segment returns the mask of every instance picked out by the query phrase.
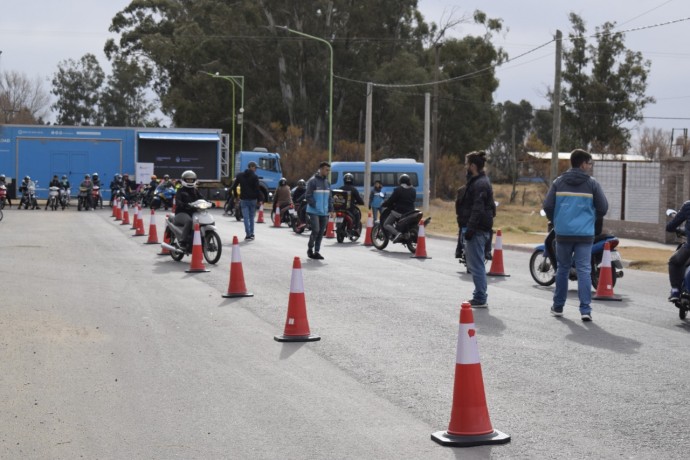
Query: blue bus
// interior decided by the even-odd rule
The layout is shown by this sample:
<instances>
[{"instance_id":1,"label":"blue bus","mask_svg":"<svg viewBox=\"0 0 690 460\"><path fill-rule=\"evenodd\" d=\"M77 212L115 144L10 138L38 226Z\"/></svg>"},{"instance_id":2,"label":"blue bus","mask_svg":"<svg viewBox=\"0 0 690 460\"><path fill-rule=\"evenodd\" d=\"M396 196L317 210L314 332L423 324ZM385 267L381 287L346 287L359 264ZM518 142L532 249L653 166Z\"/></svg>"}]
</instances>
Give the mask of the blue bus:
<instances>
[{"instance_id":1,"label":"blue bus","mask_svg":"<svg viewBox=\"0 0 690 460\"><path fill-rule=\"evenodd\" d=\"M417 194L417 201L421 203L423 199L424 191L424 164L417 162L413 159L386 159L375 162L371 162L371 179L370 190L376 180L381 181L383 188L382 190L388 198L398 184L399 175L406 174L410 177L412 185L415 187ZM354 184L360 193L364 198L364 162L333 162L331 166L331 189L340 189L344 185L343 178L344 174L351 173L354 177Z\"/></svg>"}]
</instances>

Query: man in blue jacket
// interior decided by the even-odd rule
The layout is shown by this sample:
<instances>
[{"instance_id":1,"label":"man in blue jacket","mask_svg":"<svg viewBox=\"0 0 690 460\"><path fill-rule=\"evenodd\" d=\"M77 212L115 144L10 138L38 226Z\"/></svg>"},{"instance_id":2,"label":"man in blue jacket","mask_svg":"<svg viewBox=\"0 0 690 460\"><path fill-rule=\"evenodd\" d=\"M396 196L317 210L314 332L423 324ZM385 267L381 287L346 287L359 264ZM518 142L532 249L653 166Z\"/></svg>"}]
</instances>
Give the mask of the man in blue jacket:
<instances>
[{"instance_id":1,"label":"man in blue jacket","mask_svg":"<svg viewBox=\"0 0 690 460\"><path fill-rule=\"evenodd\" d=\"M333 204L328 177L330 170L330 164L322 161L316 174L308 180L306 188L305 196L307 203L307 209L306 211L311 223L311 234L309 239L307 255L312 259L323 260L324 258L320 253L321 244L327 225L329 215L332 215L334 211Z\"/></svg>"},{"instance_id":2,"label":"man in blue jacket","mask_svg":"<svg viewBox=\"0 0 690 460\"><path fill-rule=\"evenodd\" d=\"M590 176L593 165L591 154L577 148L570 155L571 168L555 180L548 192L543 205L544 211L553 224L556 235L556 252L557 262L556 285L551 312L554 316L562 317L568 289L568 275L574 259L578 280L579 309L582 321L591 321L591 250L595 233L595 220L602 217L608 212L608 202L599 184Z\"/></svg>"}]
</instances>

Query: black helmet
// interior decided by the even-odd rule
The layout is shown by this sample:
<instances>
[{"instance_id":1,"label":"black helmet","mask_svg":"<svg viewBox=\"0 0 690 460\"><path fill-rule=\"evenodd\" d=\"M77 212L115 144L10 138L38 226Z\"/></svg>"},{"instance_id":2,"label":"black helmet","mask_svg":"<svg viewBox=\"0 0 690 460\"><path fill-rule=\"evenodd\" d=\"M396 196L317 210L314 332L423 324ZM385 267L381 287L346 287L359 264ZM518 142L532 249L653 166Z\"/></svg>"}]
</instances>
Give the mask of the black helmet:
<instances>
[{"instance_id":1,"label":"black helmet","mask_svg":"<svg viewBox=\"0 0 690 460\"><path fill-rule=\"evenodd\" d=\"M400 185L404 184L407 185L411 185L411 181L409 176L406 174L402 174L401 176L400 174L398 181Z\"/></svg>"},{"instance_id":2,"label":"black helmet","mask_svg":"<svg viewBox=\"0 0 690 460\"><path fill-rule=\"evenodd\" d=\"M347 184L353 184L354 180L354 176L350 173L346 173L343 177L344 183Z\"/></svg>"},{"instance_id":3,"label":"black helmet","mask_svg":"<svg viewBox=\"0 0 690 460\"><path fill-rule=\"evenodd\" d=\"M287 184L287 182L286 178L282 177L281 179L280 177L279 184L281 186L283 186Z\"/></svg>"},{"instance_id":4,"label":"black helmet","mask_svg":"<svg viewBox=\"0 0 690 460\"><path fill-rule=\"evenodd\" d=\"M297 183L297 185L302 187L306 186L306 181L303 179L299 179Z\"/></svg>"}]
</instances>

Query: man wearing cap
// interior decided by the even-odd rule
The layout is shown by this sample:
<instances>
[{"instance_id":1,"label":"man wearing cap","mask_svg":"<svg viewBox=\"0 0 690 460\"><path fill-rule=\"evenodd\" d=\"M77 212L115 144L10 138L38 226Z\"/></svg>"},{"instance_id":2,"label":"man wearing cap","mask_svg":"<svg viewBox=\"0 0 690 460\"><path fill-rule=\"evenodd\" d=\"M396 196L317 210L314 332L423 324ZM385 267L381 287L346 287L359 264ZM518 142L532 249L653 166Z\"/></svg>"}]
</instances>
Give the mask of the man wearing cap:
<instances>
[{"instance_id":1,"label":"man wearing cap","mask_svg":"<svg viewBox=\"0 0 690 460\"><path fill-rule=\"evenodd\" d=\"M259 179L256 174L257 164L253 161L248 163L247 169L243 172L238 174L231 187L232 194L237 197L237 187L240 186L240 202L246 235L245 240L254 240L254 220L257 206L257 202L260 198L260 188Z\"/></svg>"}]
</instances>

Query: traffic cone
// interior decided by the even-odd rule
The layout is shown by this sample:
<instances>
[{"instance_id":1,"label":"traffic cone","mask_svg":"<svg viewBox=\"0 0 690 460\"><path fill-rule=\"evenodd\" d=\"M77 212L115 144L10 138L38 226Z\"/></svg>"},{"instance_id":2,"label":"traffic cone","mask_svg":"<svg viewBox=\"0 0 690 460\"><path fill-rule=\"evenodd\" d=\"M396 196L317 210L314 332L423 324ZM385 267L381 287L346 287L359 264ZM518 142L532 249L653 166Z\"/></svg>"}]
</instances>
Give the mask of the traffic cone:
<instances>
[{"instance_id":1,"label":"traffic cone","mask_svg":"<svg viewBox=\"0 0 690 460\"><path fill-rule=\"evenodd\" d=\"M132 230L136 230L138 225L138 221L140 217L140 208L138 204L134 204L133 208L134 210L132 224L133 225L129 228Z\"/></svg>"},{"instance_id":2,"label":"traffic cone","mask_svg":"<svg viewBox=\"0 0 690 460\"><path fill-rule=\"evenodd\" d=\"M123 205L122 217L122 221L120 225L129 225L130 223L129 219L129 215L127 202L128 201L124 200Z\"/></svg>"},{"instance_id":3,"label":"traffic cone","mask_svg":"<svg viewBox=\"0 0 690 460\"><path fill-rule=\"evenodd\" d=\"M253 296L253 293L248 292L245 283L238 239L236 235L233 238L232 255L230 269L230 278L227 293L221 296L225 298L244 297L249 297Z\"/></svg>"},{"instance_id":4,"label":"traffic cone","mask_svg":"<svg viewBox=\"0 0 690 460\"><path fill-rule=\"evenodd\" d=\"M258 211L258 215L256 223L261 224L265 223L264 220L264 210L263 203L261 203Z\"/></svg>"},{"instance_id":5,"label":"traffic cone","mask_svg":"<svg viewBox=\"0 0 690 460\"><path fill-rule=\"evenodd\" d=\"M203 255L201 239L200 227L198 221L194 225L193 245L191 259L189 268L185 273L191 273L208 272L211 271L206 268L203 262Z\"/></svg>"},{"instance_id":6,"label":"traffic cone","mask_svg":"<svg viewBox=\"0 0 690 460\"><path fill-rule=\"evenodd\" d=\"M115 198L115 201L111 203L112 212L111 217L116 218L117 216L117 211L116 213L117 207L117 198Z\"/></svg>"},{"instance_id":7,"label":"traffic cone","mask_svg":"<svg viewBox=\"0 0 690 460\"><path fill-rule=\"evenodd\" d=\"M215 207L217 208L221 208L221 205L219 200L215 200Z\"/></svg>"},{"instance_id":8,"label":"traffic cone","mask_svg":"<svg viewBox=\"0 0 690 460\"><path fill-rule=\"evenodd\" d=\"M281 225L280 211L280 207L278 205L274 213L274 219L273 226L276 227L280 227Z\"/></svg>"},{"instance_id":9,"label":"traffic cone","mask_svg":"<svg viewBox=\"0 0 690 460\"><path fill-rule=\"evenodd\" d=\"M448 431L439 431L432 434L431 439L444 446L465 447L492 444L502 444L510 442L510 436L492 428L486 401L482 373L477 344L476 332L471 304L463 301L461 309L457 349L452 409Z\"/></svg>"},{"instance_id":10,"label":"traffic cone","mask_svg":"<svg viewBox=\"0 0 690 460\"><path fill-rule=\"evenodd\" d=\"M159 244L157 236L157 232L155 216L155 210L151 209L150 217L149 234L148 240L143 244Z\"/></svg>"},{"instance_id":11,"label":"traffic cone","mask_svg":"<svg viewBox=\"0 0 690 460\"><path fill-rule=\"evenodd\" d=\"M122 219L122 211L123 203L124 199L117 199L115 206L115 221L121 221Z\"/></svg>"},{"instance_id":12,"label":"traffic cone","mask_svg":"<svg viewBox=\"0 0 690 460\"><path fill-rule=\"evenodd\" d=\"M287 315L283 336L274 336L275 340L281 342L302 342L319 341L321 337L310 333L307 316L300 257L295 257L293 263L290 291Z\"/></svg>"},{"instance_id":13,"label":"traffic cone","mask_svg":"<svg viewBox=\"0 0 690 460\"><path fill-rule=\"evenodd\" d=\"M331 239L336 237L335 232L335 220L329 216L325 235L324 237L328 239Z\"/></svg>"},{"instance_id":14,"label":"traffic cone","mask_svg":"<svg viewBox=\"0 0 690 460\"><path fill-rule=\"evenodd\" d=\"M614 294L613 287L613 283L610 248L610 243L606 242L604 245L604 250L600 267L599 278L596 292L592 299L597 300L601 300L622 301L622 297Z\"/></svg>"},{"instance_id":15,"label":"traffic cone","mask_svg":"<svg viewBox=\"0 0 690 460\"><path fill-rule=\"evenodd\" d=\"M430 259L432 258L427 256L425 240L425 228L424 221L420 219L418 232L417 243L415 254L410 258L426 259Z\"/></svg>"},{"instance_id":16,"label":"traffic cone","mask_svg":"<svg viewBox=\"0 0 690 460\"><path fill-rule=\"evenodd\" d=\"M163 243L170 245L171 242L169 234L169 230L165 230L164 232ZM163 246L161 246L161 252L158 253L158 255L170 255L170 251ZM170 215L166 214L165 218L166 222L169 217L169 216Z\"/></svg>"},{"instance_id":17,"label":"traffic cone","mask_svg":"<svg viewBox=\"0 0 690 460\"><path fill-rule=\"evenodd\" d=\"M371 210L370 212L369 210L366 227L365 236L364 246L373 246L372 237L373 219Z\"/></svg>"},{"instance_id":18,"label":"traffic cone","mask_svg":"<svg viewBox=\"0 0 690 460\"><path fill-rule=\"evenodd\" d=\"M137 237L138 236L146 236L146 234L144 228L143 218L142 215L141 206L138 206L138 214L136 230L135 234L133 236Z\"/></svg>"},{"instance_id":19,"label":"traffic cone","mask_svg":"<svg viewBox=\"0 0 690 460\"><path fill-rule=\"evenodd\" d=\"M504 268L502 246L502 234L501 229L498 229L496 235L496 242L495 242L491 266L489 272L486 274L489 276L506 277L511 276L504 273Z\"/></svg>"}]
</instances>

